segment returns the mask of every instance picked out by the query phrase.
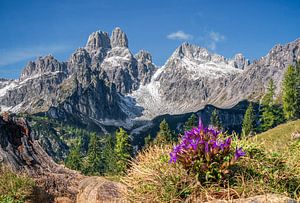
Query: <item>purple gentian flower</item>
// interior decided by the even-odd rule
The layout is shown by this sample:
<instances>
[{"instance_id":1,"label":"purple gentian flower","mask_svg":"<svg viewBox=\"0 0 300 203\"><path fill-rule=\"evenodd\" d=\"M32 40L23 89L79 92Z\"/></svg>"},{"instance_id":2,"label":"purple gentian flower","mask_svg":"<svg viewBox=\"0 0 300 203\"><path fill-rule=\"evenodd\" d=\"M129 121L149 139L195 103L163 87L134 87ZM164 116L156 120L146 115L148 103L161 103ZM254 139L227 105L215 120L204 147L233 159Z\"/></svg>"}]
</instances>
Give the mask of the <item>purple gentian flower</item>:
<instances>
[{"instance_id":1,"label":"purple gentian flower","mask_svg":"<svg viewBox=\"0 0 300 203\"><path fill-rule=\"evenodd\" d=\"M235 153L234 157L235 161L239 159L241 156L245 156L246 154L242 149L242 147L238 148L237 147Z\"/></svg>"},{"instance_id":2,"label":"purple gentian flower","mask_svg":"<svg viewBox=\"0 0 300 203\"><path fill-rule=\"evenodd\" d=\"M177 154L173 152L170 153L170 158L169 163L173 163L171 162L176 163L177 159Z\"/></svg>"}]
</instances>

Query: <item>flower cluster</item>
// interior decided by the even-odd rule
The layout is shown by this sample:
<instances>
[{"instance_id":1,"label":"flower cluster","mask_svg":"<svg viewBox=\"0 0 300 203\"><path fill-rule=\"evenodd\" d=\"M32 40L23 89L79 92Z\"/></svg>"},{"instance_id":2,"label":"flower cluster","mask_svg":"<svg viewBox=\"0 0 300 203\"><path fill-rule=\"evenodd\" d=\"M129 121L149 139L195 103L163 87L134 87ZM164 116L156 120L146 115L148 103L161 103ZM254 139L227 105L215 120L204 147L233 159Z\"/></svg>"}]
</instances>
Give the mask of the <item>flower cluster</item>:
<instances>
[{"instance_id":1,"label":"flower cluster","mask_svg":"<svg viewBox=\"0 0 300 203\"><path fill-rule=\"evenodd\" d=\"M240 157L245 155L245 152L240 148L233 149L232 144L231 146L232 141L231 137L225 137L223 133L211 127L204 127L204 126L200 119L198 127L185 132L181 139L181 142L176 146L174 146L173 150L170 154L170 163L174 163L177 162L183 165L183 167L190 171L195 172L199 178L204 177L207 179L214 178L220 178L228 172L228 167L234 164Z\"/></svg>"}]
</instances>

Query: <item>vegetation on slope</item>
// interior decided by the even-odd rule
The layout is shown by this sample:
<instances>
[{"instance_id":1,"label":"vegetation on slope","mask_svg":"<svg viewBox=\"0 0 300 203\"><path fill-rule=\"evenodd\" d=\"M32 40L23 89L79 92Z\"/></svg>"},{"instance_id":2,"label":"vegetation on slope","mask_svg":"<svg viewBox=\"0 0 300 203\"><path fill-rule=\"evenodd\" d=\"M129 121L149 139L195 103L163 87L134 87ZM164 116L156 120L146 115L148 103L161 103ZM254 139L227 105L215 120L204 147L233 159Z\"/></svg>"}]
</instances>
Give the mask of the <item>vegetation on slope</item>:
<instances>
[{"instance_id":1,"label":"vegetation on slope","mask_svg":"<svg viewBox=\"0 0 300 203\"><path fill-rule=\"evenodd\" d=\"M145 201L150 199L154 202L162 202L183 201L188 199L192 202L196 200L204 201L215 199L225 199L229 200L244 197L248 197L256 195L270 193L281 194L295 199L300 200L300 165L299 167L300 143L299 139L290 141L291 133L300 129L300 119L280 126L264 133L257 135L257 138L243 139L241 140L235 139L234 143L242 147L246 152L246 156L241 159L231 170L230 175L217 181L203 182L199 181L194 175L184 168L182 164L178 163L174 164L169 164L169 154L171 151L171 145L159 146L151 146L141 152L133 162L132 166L127 175L121 180L127 185L128 189L124 195L128 200L135 201Z\"/></svg>"},{"instance_id":2,"label":"vegetation on slope","mask_svg":"<svg viewBox=\"0 0 300 203\"><path fill-rule=\"evenodd\" d=\"M20 203L24 202L29 199L33 191L34 185L35 185L33 180L26 176L20 175L17 174L12 172L8 169L6 167L0 166L0 202L3 203Z\"/></svg>"}]
</instances>

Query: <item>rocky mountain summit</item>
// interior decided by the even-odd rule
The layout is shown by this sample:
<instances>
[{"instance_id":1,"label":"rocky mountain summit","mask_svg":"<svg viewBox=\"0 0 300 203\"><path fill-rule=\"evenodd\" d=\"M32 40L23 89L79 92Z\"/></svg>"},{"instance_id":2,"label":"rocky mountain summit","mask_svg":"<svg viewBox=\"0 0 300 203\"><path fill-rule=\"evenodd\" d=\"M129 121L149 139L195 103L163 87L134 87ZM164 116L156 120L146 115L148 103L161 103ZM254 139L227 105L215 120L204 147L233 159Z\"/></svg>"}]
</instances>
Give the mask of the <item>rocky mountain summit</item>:
<instances>
[{"instance_id":1,"label":"rocky mountain summit","mask_svg":"<svg viewBox=\"0 0 300 203\"><path fill-rule=\"evenodd\" d=\"M25 112L31 114L46 114L53 118L65 121L72 119L82 120L86 123L92 123L99 126L105 132L106 126L122 126L128 129L139 127L136 122L151 120L158 116L168 114L173 115L199 111L210 103L220 108L229 108L244 100L259 100L264 93L269 80L273 79L276 83L276 92L279 94L285 68L300 58L299 48L300 44L299 39L285 45L277 45L264 57L251 63L241 54L237 54L231 59L210 52L206 49L195 45L184 43L178 47L164 65L160 69L153 64L151 54L143 49L134 55L130 50L127 35L118 27L113 30L111 35L103 31L96 31L89 36L85 46L76 50L70 57L68 61L60 62L51 55L39 58L27 64L18 80L0 80L0 107L4 110L9 110L13 112Z\"/></svg>"}]
</instances>

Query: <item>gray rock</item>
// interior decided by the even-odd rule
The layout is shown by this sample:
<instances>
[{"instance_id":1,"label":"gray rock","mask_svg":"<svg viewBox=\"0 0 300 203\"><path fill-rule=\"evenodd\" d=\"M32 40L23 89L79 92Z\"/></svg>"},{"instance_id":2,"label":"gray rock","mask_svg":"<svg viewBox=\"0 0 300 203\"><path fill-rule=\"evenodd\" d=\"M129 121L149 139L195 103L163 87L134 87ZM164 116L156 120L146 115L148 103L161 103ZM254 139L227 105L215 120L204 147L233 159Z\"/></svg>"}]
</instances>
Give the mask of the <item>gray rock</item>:
<instances>
[{"instance_id":1,"label":"gray rock","mask_svg":"<svg viewBox=\"0 0 300 203\"><path fill-rule=\"evenodd\" d=\"M252 100L259 100L263 95L266 91L267 85L272 78L276 87L276 95L280 94L282 85L281 85L284 75L285 70L288 66L296 63L296 61L300 59L300 39L298 39L285 45L278 45L274 46L266 56L258 60L251 64L244 70L243 74L238 75L228 86L227 88L223 89L221 93L217 96L216 96L212 102L218 106L225 107L230 107L234 105L240 101L245 99Z\"/></svg>"},{"instance_id":2,"label":"gray rock","mask_svg":"<svg viewBox=\"0 0 300 203\"><path fill-rule=\"evenodd\" d=\"M150 83L152 76L155 72L157 69L153 63L152 61L152 57L150 53L144 50L140 50L135 56L136 60L137 58L138 66L138 77L140 81L140 85L145 85L149 83Z\"/></svg>"},{"instance_id":3,"label":"gray rock","mask_svg":"<svg viewBox=\"0 0 300 203\"><path fill-rule=\"evenodd\" d=\"M88 52L92 52L101 48L107 49L111 48L110 41L110 39L108 33L101 31L95 31L97 32L93 32L89 37L86 45L86 49Z\"/></svg>"},{"instance_id":4,"label":"gray rock","mask_svg":"<svg viewBox=\"0 0 300 203\"><path fill-rule=\"evenodd\" d=\"M241 53L239 53L235 55L232 61L234 67L240 69L245 69L249 64L250 66L250 61L244 57Z\"/></svg>"},{"instance_id":5,"label":"gray rock","mask_svg":"<svg viewBox=\"0 0 300 203\"><path fill-rule=\"evenodd\" d=\"M117 47L128 47L128 40L126 34L121 30L122 29L118 27L114 29L112 33L111 40L111 44L112 48Z\"/></svg>"}]
</instances>

